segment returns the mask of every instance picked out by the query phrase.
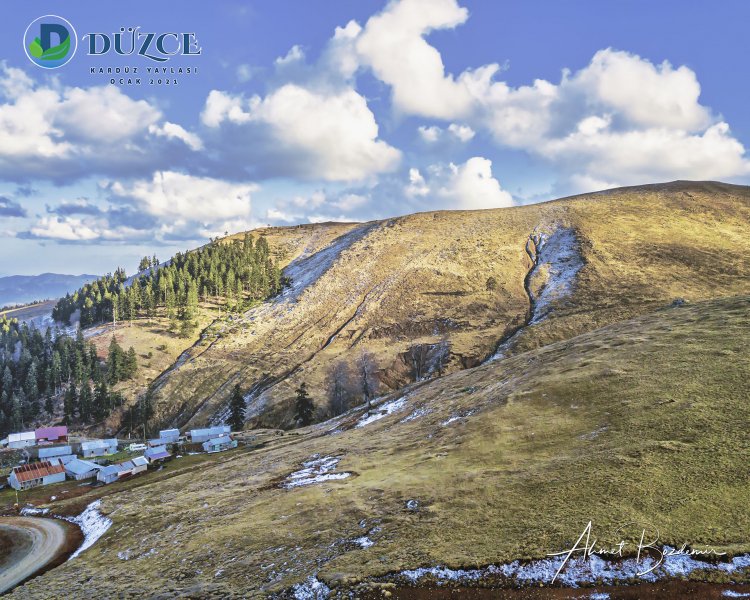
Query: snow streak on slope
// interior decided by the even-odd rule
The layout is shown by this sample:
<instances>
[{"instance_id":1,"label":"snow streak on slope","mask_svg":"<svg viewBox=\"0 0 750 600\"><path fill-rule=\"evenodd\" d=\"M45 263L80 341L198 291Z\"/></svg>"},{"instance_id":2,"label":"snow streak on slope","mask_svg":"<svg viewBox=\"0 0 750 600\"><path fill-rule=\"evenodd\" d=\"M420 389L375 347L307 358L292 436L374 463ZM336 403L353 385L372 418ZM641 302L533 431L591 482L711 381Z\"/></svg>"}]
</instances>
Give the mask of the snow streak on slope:
<instances>
[{"instance_id":1,"label":"snow streak on slope","mask_svg":"<svg viewBox=\"0 0 750 600\"><path fill-rule=\"evenodd\" d=\"M101 514L100 510L101 500L96 500L87 506L87 507L79 516L67 519L71 522L77 524L81 529L84 535L84 540L80 547L70 556L69 560L74 559L91 546L106 533L112 524L110 519Z\"/></svg>"},{"instance_id":2,"label":"snow streak on slope","mask_svg":"<svg viewBox=\"0 0 750 600\"><path fill-rule=\"evenodd\" d=\"M583 262L578 241L574 230L570 228L558 228L552 234L540 236L537 246L537 256L536 263L529 281L533 290L538 278L546 277L537 296L532 298L532 316L529 324L534 324L539 322L549 315L552 310L552 304L572 295L576 276L583 266Z\"/></svg>"},{"instance_id":3,"label":"snow streak on slope","mask_svg":"<svg viewBox=\"0 0 750 600\"><path fill-rule=\"evenodd\" d=\"M334 240L325 248L311 255L297 258L284 269L283 275L291 279L291 284L280 296L279 300L294 300L308 287L314 283L330 268L341 253L363 238L380 223L373 222L363 224L340 236Z\"/></svg>"}]
</instances>

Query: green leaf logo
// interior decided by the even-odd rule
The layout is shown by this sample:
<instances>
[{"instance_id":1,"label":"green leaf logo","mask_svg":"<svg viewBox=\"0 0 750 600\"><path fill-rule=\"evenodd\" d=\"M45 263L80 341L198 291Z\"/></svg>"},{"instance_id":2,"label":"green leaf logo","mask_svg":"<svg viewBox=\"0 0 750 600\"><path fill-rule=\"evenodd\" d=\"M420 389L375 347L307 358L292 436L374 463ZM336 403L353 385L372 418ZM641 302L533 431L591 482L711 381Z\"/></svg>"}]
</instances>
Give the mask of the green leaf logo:
<instances>
[{"instance_id":1,"label":"green leaf logo","mask_svg":"<svg viewBox=\"0 0 750 600\"><path fill-rule=\"evenodd\" d=\"M72 24L60 16L48 14L37 18L29 24L24 34L23 48L29 60L38 66L47 69L56 69L66 64L75 56L78 44L78 37Z\"/></svg>"},{"instance_id":2,"label":"green leaf logo","mask_svg":"<svg viewBox=\"0 0 750 600\"><path fill-rule=\"evenodd\" d=\"M58 60L64 58L67 54L70 48L70 36L68 36L62 43L56 46L52 47L47 50L43 52L40 58L43 60Z\"/></svg>"},{"instance_id":3,"label":"green leaf logo","mask_svg":"<svg viewBox=\"0 0 750 600\"><path fill-rule=\"evenodd\" d=\"M42 57L43 51L41 45L40 38L36 37L29 46L29 52L33 57L38 58Z\"/></svg>"}]
</instances>

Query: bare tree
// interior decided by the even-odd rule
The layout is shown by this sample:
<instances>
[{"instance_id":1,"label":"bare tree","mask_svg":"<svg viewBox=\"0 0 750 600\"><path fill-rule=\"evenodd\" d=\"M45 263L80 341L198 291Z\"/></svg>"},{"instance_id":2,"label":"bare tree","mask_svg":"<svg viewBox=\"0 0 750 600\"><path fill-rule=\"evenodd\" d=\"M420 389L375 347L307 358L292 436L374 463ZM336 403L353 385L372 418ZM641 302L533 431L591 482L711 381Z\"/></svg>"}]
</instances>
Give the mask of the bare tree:
<instances>
[{"instance_id":1,"label":"bare tree","mask_svg":"<svg viewBox=\"0 0 750 600\"><path fill-rule=\"evenodd\" d=\"M342 360L336 363L329 369L326 381L329 405L331 416L336 416L345 413L350 407L351 400L354 393L354 383L352 379L352 373L348 363Z\"/></svg>"},{"instance_id":2,"label":"bare tree","mask_svg":"<svg viewBox=\"0 0 750 600\"><path fill-rule=\"evenodd\" d=\"M407 352L407 357L411 364L412 372L412 376L415 382L424 378L426 374L428 366L428 361L431 345L427 344L417 344L410 347Z\"/></svg>"},{"instance_id":3,"label":"bare tree","mask_svg":"<svg viewBox=\"0 0 750 600\"><path fill-rule=\"evenodd\" d=\"M437 373L439 377L442 377L446 365L450 357L450 342L447 336L443 336L435 347L435 364Z\"/></svg>"},{"instance_id":4,"label":"bare tree","mask_svg":"<svg viewBox=\"0 0 750 600\"><path fill-rule=\"evenodd\" d=\"M356 360L357 382L367 406L367 415L369 416L372 407L371 404L372 399L377 392L379 383L377 375L378 366L375 358L373 354L366 350L362 350Z\"/></svg>"}]
</instances>

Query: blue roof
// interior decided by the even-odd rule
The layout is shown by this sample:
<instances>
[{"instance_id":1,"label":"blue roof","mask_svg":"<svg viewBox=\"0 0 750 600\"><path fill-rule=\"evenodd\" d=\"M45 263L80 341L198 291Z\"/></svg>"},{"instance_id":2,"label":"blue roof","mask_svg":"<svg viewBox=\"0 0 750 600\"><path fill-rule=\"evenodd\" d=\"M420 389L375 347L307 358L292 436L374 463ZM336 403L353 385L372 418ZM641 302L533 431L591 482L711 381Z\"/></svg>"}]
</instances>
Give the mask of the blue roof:
<instances>
[{"instance_id":1,"label":"blue roof","mask_svg":"<svg viewBox=\"0 0 750 600\"><path fill-rule=\"evenodd\" d=\"M103 468L100 471L103 476L115 475L119 474L120 469L119 469L118 465L114 465Z\"/></svg>"},{"instance_id":2,"label":"blue roof","mask_svg":"<svg viewBox=\"0 0 750 600\"><path fill-rule=\"evenodd\" d=\"M204 443L210 445L219 445L232 442L232 439L228 436L220 436L222 437L213 438Z\"/></svg>"},{"instance_id":3,"label":"blue roof","mask_svg":"<svg viewBox=\"0 0 750 600\"><path fill-rule=\"evenodd\" d=\"M91 462L78 459L74 459L65 464L65 470L73 473L77 475L81 475L93 470L101 470L103 467Z\"/></svg>"},{"instance_id":4,"label":"blue roof","mask_svg":"<svg viewBox=\"0 0 750 600\"><path fill-rule=\"evenodd\" d=\"M86 450L102 448L108 448L112 446L117 446L117 439L108 439L106 440L94 440L80 443L82 450Z\"/></svg>"},{"instance_id":5,"label":"blue roof","mask_svg":"<svg viewBox=\"0 0 750 600\"><path fill-rule=\"evenodd\" d=\"M191 436L220 436L223 434L230 432L230 426L225 425L207 428L191 430L190 432Z\"/></svg>"},{"instance_id":6,"label":"blue roof","mask_svg":"<svg viewBox=\"0 0 750 600\"><path fill-rule=\"evenodd\" d=\"M71 446L62 446L60 447L48 447L39 449L39 458L43 458L63 456L72 454L72 450Z\"/></svg>"}]
</instances>

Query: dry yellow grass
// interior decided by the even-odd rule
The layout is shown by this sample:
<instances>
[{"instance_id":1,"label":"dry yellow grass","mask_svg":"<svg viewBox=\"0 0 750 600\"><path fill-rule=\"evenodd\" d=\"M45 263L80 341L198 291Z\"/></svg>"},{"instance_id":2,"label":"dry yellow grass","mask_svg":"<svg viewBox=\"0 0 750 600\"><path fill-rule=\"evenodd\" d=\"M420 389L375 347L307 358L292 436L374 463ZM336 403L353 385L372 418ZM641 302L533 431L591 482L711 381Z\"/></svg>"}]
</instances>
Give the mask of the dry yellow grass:
<instances>
[{"instance_id":1,"label":"dry yellow grass","mask_svg":"<svg viewBox=\"0 0 750 600\"><path fill-rule=\"evenodd\" d=\"M333 586L346 586L403 569L440 564L458 568L538 557L570 545L590 519L601 540L619 540L617 528L630 521L658 526L664 544L708 544L731 553L750 552L750 480L747 423L750 418L750 297L744 296L665 309L414 387L400 410L365 427L356 428L361 410L336 421L279 436L268 448L223 454L186 472L104 497L103 509L115 521L107 535L79 559L49 573L10 596L43 598L62 586L74 595L142 597L158 590L166 594L224 598L262 596L285 589L313 574ZM342 457L337 470L353 473L348 479L288 490L278 484L313 454ZM375 545L364 549L352 540L367 534ZM418 501L417 511L405 508L410 499Z\"/></svg>"},{"instance_id":2,"label":"dry yellow grass","mask_svg":"<svg viewBox=\"0 0 750 600\"><path fill-rule=\"evenodd\" d=\"M385 388L396 389L410 382L410 369L403 355L414 343L435 343L444 336L451 342L449 372L476 365L492 353L500 338L524 322L529 302L522 283L531 264L524 248L530 233L561 226L575 230L585 265L579 274L572 300L556 307L549 318L520 334L513 352L537 347L653 310L679 297L692 301L747 292L750 273L750 193L746 187L709 183L679 183L628 188L510 209L425 213L392 219L369 226L366 235L343 250L325 273L296 298L263 304L225 327L221 335L200 357L174 370L159 389L158 416L162 424L203 424L225 405L231 386L238 383L247 391L260 381L266 389L249 404L254 423L272 426L291 424L290 398L299 382L304 380L321 406L325 400L325 374L335 360L350 360L363 347L377 355ZM360 226L331 224L264 230L271 242L288 259L324 247L327 242ZM498 281L495 291L485 289L489 276Z\"/></svg>"}]
</instances>

